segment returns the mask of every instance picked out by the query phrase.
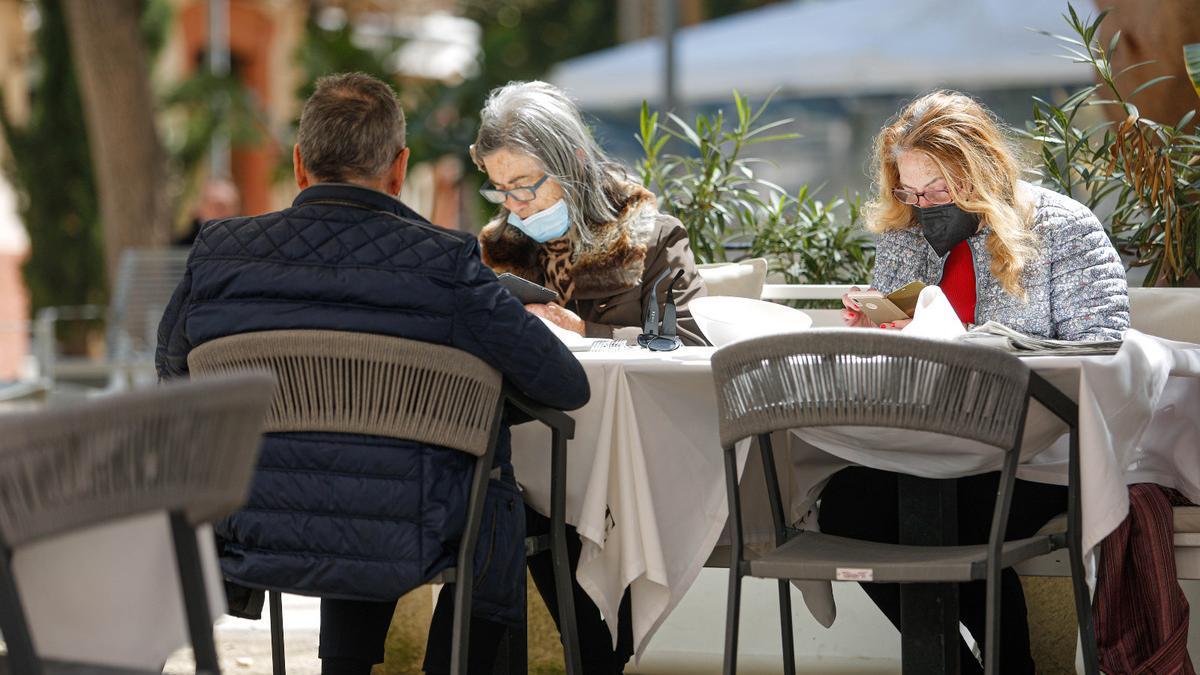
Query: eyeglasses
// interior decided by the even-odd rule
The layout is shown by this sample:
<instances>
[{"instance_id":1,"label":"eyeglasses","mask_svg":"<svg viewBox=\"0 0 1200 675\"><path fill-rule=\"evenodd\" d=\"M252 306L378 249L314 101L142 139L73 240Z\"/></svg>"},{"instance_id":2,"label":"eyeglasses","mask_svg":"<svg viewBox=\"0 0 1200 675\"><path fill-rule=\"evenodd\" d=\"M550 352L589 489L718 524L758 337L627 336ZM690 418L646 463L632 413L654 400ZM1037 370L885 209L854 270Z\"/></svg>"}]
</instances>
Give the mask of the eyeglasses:
<instances>
[{"instance_id":1,"label":"eyeglasses","mask_svg":"<svg viewBox=\"0 0 1200 675\"><path fill-rule=\"evenodd\" d=\"M643 333L638 336L637 341L639 345L653 351L673 351L681 346L681 341L677 333L677 310L673 295L674 287L684 274L684 270L680 269L671 280L666 292L666 303L664 307L661 328L659 333L658 308L656 289L660 282L671 272L669 268L658 276L651 286L646 316L643 327Z\"/></svg>"},{"instance_id":2,"label":"eyeglasses","mask_svg":"<svg viewBox=\"0 0 1200 675\"><path fill-rule=\"evenodd\" d=\"M941 189L918 192L901 189L893 189L892 193L902 203L908 205L918 205L920 198L924 197L930 204L937 205L942 205L950 203L953 199L949 191L945 189Z\"/></svg>"},{"instance_id":3,"label":"eyeglasses","mask_svg":"<svg viewBox=\"0 0 1200 675\"><path fill-rule=\"evenodd\" d=\"M520 186L507 190L498 189L490 181L486 181L478 192L488 201L494 204L503 204L509 196L519 202L532 202L536 197L536 190L549 178L549 174L545 174L535 183L528 186Z\"/></svg>"}]
</instances>

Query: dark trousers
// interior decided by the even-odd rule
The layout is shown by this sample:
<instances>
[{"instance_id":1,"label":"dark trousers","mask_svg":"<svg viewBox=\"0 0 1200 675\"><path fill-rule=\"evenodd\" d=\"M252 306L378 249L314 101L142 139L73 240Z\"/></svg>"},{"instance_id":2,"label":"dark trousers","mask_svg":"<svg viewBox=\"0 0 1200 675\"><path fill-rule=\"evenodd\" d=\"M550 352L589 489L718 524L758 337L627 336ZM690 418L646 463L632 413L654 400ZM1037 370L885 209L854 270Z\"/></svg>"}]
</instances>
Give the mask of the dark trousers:
<instances>
[{"instance_id":1,"label":"dark trousers","mask_svg":"<svg viewBox=\"0 0 1200 675\"><path fill-rule=\"evenodd\" d=\"M850 467L835 474L822 492L818 523L822 532L852 538L885 543L898 543L898 489L897 474L863 467ZM1001 652L1004 673L1035 673L1035 668L1030 651L1026 607L1019 577L1011 568L1002 571L1001 612ZM1016 480L1006 533L1009 540L1032 536L1052 518L1064 512L1067 506L1067 488ZM958 543L964 545L985 544L988 539L1000 474L996 472L957 479L958 511ZM984 644L986 619L986 583L981 581L959 584L960 619L978 642L981 650L990 648ZM900 593L898 584L867 584L861 586L895 626L900 629ZM962 673L981 673L983 669L961 641L960 660Z\"/></svg>"},{"instance_id":2,"label":"dark trousers","mask_svg":"<svg viewBox=\"0 0 1200 675\"><path fill-rule=\"evenodd\" d=\"M383 662L386 637L396 602L365 602L323 599L321 607L320 655L323 675L369 675L372 664ZM619 611L618 642L614 650L610 631L594 603L574 579L582 544L574 527L567 526L567 544L584 675L608 675L621 674L633 651L629 592L625 593ZM440 594L431 621L424 666L425 672L435 675L449 672L453 614L453 595L451 586L445 586ZM502 624L474 618L471 623L468 660L470 673L492 673L501 640L506 637L507 627ZM559 620L551 554L547 551L528 558L527 564L536 586L557 625ZM526 506L527 534L531 536L547 534L550 528L550 520Z\"/></svg>"},{"instance_id":3,"label":"dark trousers","mask_svg":"<svg viewBox=\"0 0 1200 675\"><path fill-rule=\"evenodd\" d=\"M612 633L592 600L577 582L575 576L581 550L581 541L574 527L566 526L567 545L582 666L585 675L609 675L620 674L633 653L632 625L629 592L627 588L618 610L617 643L613 648ZM539 592L556 624L560 625L557 595L554 579L552 557L549 550L528 558L528 568ZM550 530L550 520L526 506L527 531L529 535L547 534Z\"/></svg>"},{"instance_id":4,"label":"dark trousers","mask_svg":"<svg viewBox=\"0 0 1200 675\"><path fill-rule=\"evenodd\" d=\"M318 654L322 664L322 675L369 675L374 664L383 662L386 637L397 602L374 602L343 600L323 598L321 602L320 637Z\"/></svg>"},{"instance_id":5,"label":"dark trousers","mask_svg":"<svg viewBox=\"0 0 1200 675\"><path fill-rule=\"evenodd\" d=\"M614 650L610 630L593 601L574 579L581 550L581 541L574 527L567 526L567 545L583 669L584 675L620 675L633 652L629 592L626 592L619 609L618 641ZM451 595L444 589L435 609L426 652L425 671L431 675L440 675L449 671L453 606ZM490 673L501 641L508 632L503 625L480 620L472 620L469 653L470 672ZM560 622L551 553L546 551L527 558L527 566L539 592L557 626ZM538 536L550 533L550 519L525 506L527 536Z\"/></svg>"}]
</instances>

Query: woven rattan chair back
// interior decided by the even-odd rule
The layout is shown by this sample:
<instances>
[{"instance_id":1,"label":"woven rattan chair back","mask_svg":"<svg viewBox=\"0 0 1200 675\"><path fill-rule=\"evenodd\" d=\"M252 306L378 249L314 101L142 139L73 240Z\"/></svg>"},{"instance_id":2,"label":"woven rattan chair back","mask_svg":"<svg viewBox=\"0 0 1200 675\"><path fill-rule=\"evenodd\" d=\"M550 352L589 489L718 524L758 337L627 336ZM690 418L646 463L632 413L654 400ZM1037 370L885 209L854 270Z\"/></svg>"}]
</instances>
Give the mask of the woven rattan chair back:
<instances>
[{"instance_id":1,"label":"woven rattan chair back","mask_svg":"<svg viewBox=\"0 0 1200 675\"><path fill-rule=\"evenodd\" d=\"M717 387L721 443L727 448L745 437L791 428L846 425L898 428L947 434L979 441L1006 450L1014 446L1024 417L1029 375L1028 368L1012 355L994 349L865 330L831 329L763 337L739 342L718 350L711 361Z\"/></svg>"},{"instance_id":2,"label":"woven rattan chair back","mask_svg":"<svg viewBox=\"0 0 1200 675\"><path fill-rule=\"evenodd\" d=\"M184 512L192 524L212 521L232 511L244 501L252 475L264 417L273 385L270 377L259 372L203 382L186 382L100 398L80 405L0 416L0 534L9 548L41 538L135 514L160 510Z\"/></svg>"},{"instance_id":3,"label":"woven rattan chair back","mask_svg":"<svg viewBox=\"0 0 1200 675\"><path fill-rule=\"evenodd\" d=\"M446 447L481 456L486 452L503 381L499 372L474 356L449 347L395 337L338 331L289 330L246 333L225 337L202 344L188 355L189 368L194 376L241 370L270 370L278 378L275 399L265 424L268 432L321 431L386 436Z\"/></svg>"}]
</instances>

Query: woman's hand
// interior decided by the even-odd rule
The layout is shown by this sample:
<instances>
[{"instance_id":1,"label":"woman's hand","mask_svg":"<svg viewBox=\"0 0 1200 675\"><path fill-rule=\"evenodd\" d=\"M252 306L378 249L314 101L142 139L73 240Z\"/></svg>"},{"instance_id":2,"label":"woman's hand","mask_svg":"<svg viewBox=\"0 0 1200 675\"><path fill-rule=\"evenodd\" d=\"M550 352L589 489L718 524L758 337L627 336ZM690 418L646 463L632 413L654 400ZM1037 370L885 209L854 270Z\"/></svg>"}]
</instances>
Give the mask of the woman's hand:
<instances>
[{"instance_id":1,"label":"woman's hand","mask_svg":"<svg viewBox=\"0 0 1200 675\"><path fill-rule=\"evenodd\" d=\"M525 304L526 311L549 321L562 328L576 333L585 337L585 323L578 315L559 305L552 303L543 304L539 303Z\"/></svg>"},{"instance_id":2,"label":"woman's hand","mask_svg":"<svg viewBox=\"0 0 1200 675\"><path fill-rule=\"evenodd\" d=\"M887 330L898 330L902 329L910 323L911 323L912 319L904 319L880 325L879 328Z\"/></svg>"},{"instance_id":3,"label":"woman's hand","mask_svg":"<svg viewBox=\"0 0 1200 675\"><path fill-rule=\"evenodd\" d=\"M856 301L849 298L849 293L842 295L842 301L844 306L842 312L842 320L847 327L870 327L872 325L861 310ZM853 286L850 291L857 292L861 290L858 286Z\"/></svg>"}]
</instances>

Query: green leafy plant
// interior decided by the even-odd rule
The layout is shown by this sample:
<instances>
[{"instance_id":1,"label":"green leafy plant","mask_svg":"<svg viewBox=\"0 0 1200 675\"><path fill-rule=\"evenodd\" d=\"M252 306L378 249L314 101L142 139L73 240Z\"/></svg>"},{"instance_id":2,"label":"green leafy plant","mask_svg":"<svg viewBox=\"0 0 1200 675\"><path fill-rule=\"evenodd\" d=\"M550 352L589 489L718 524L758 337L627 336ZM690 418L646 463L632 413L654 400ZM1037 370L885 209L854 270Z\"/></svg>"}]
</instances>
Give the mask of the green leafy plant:
<instances>
[{"instance_id":1,"label":"green leafy plant","mask_svg":"<svg viewBox=\"0 0 1200 675\"><path fill-rule=\"evenodd\" d=\"M751 255L768 257L772 271L781 274L790 283L834 283L866 279L873 261L873 247L869 239L858 227L860 210L857 196L826 203L815 199L806 185L792 196L783 188L756 175L754 167L764 160L742 155L746 149L759 144L791 141L799 135L778 130L793 121L789 119L760 123L770 98L757 107L734 91L735 116L727 119L722 109L710 115L697 115L693 125L668 112L665 123L643 103L638 137L644 156L638 167L643 183L658 195L661 209L679 219L688 230L690 247L701 262L725 261L732 246L748 247ZM668 143L683 145L685 153L667 153Z\"/></svg>"},{"instance_id":2,"label":"green leafy plant","mask_svg":"<svg viewBox=\"0 0 1200 675\"><path fill-rule=\"evenodd\" d=\"M1193 87L1198 96L1200 96L1200 43L1194 43L1183 46L1185 67Z\"/></svg>"},{"instance_id":3,"label":"green leafy plant","mask_svg":"<svg viewBox=\"0 0 1200 675\"><path fill-rule=\"evenodd\" d=\"M1200 200L1200 163L1196 157L1200 136L1184 131L1194 116L1193 110L1172 126L1143 117L1132 100L1140 93L1167 78L1162 76L1143 82L1122 97L1116 85L1146 63L1137 63L1115 72L1110 61L1120 42L1118 32L1106 47L1096 39L1106 11L1084 21L1070 4L1064 17L1074 34L1066 36L1044 33L1063 43L1067 58L1092 66L1099 82L1079 91L1057 105L1035 96L1033 118L1027 125L1026 134L1040 144L1040 169L1043 185L1081 199L1089 208L1109 215L1110 235L1118 249L1134 258L1133 266L1148 266L1145 285L1184 285L1200 281L1200 211L1193 206ZM1119 106L1125 118L1115 123L1106 121L1079 128L1080 113L1090 106Z\"/></svg>"},{"instance_id":4,"label":"green leafy plant","mask_svg":"<svg viewBox=\"0 0 1200 675\"><path fill-rule=\"evenodd\" d=\"M750 252L751 256L768 258L771 272L780 274L786 283L801 284L851 282L860 282L870 278L874 255L874 242L860 226L861 200L858 196L840 198L827 202L815 199L807 186L802 186L794 197L778 195L765 211L765 218L758 222Z\"/></svg>"}]
</instances>

